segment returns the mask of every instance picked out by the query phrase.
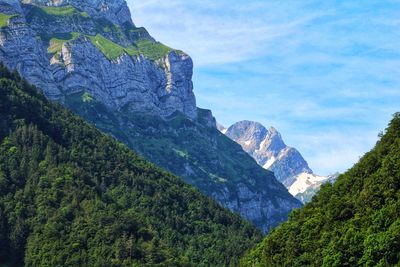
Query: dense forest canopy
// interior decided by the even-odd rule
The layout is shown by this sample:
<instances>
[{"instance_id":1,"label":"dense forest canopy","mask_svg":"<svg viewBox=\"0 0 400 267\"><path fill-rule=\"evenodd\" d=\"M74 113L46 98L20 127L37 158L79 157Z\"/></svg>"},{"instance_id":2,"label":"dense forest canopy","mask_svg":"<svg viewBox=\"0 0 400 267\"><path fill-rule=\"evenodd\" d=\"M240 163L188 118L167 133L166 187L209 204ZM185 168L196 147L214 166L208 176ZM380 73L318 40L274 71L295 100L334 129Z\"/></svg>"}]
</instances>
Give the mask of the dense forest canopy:
<instances>
[{"instance_id":1,"label":"dense forest canopy","mask_svg":"<svg viewBox=\"0 0 400 267\"><path fill-rule=\"evenodd\" d=\"M243 258L241 262L243 266L399 266L400 262L400 113L397 112L374 149L362 157L356 165L340 177L334 185L327 183L308 205L292 213L288 221L277 228Z\"/></svg>"},{"instance_id":2,"label":"dense forest canopy","mask_svg":"<svg viewBox=\"0 0 400 267\"><path fill-rule=\"evenodd\" d=\"M0 265L5 263L11 266L218 266L237 265L239 256L247 249L261 240L261 233L253 226L236 215L221 207L178 178L158 168L139 157L111 137L101 133L78 117L59 105L48 102L43 95L16 74L0 66Z\"/></svg>"}]
</instances>

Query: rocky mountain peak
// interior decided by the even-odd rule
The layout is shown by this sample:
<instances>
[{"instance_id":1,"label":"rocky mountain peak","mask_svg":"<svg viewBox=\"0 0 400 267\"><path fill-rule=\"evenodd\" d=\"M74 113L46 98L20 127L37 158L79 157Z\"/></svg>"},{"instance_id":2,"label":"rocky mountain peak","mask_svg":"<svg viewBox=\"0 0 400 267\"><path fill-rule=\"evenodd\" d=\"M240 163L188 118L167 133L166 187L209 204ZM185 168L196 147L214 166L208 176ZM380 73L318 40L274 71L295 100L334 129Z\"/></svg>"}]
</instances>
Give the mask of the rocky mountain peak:
<instances>
[{"instance_id":1,"label":"rocky mountain peak","mask_svg":"<svg viewBox=\"0 0 400 267\"><path fill-rule=\"evenodd\" d=\"M268 130L261 124L257 122L244 120L234 124L227 129L226 134L229 137L233 140L246 147L245 151L253 151L257 149L268 133Z\"/></svg>"},{"instance_id":2,"label":"rocky mountain peak","mask_svg":"<svg viewBox=\"0 0 400 267\"><path fill-rule=\"evenodd\" d=\"M268 130L268 134L267 137L269 139L281 139L282 141L282 137L281 135L277 130L277 129L271 126Z\"/></svg>"},{"instance_id":3,"label":"rocky mountain peak","mask_svg":"<svg viewBox=\"0 0 400 267\"><path fill-rule=\"evenodd\" d=\"M271 127L267 130L262 124L250 121L242 121L232 125L225 133L230 138L240 144L244 150L256 160L258 164L264 168L274 172L276 178L288 188L290 192L304 202L308 201L310 198L324 182L330 181L330 177L319 176L313 173L312 169L308 165L307 161L305 160L297 149L290 147L286 145L277 129ZM310 193L309 189L314 191Z\"/></svg>"},{"instance_id":4,"label":"rocky mountain peak","mask_svg":"<svg viewBox=\"0 0 400 267\"><path fill-rule=\"evenodd\" d=\"M283 140L281 135L274 127L270 127L266 136L260 145L259 151L270 151L274 153L274 156L277 156L280 151L286 147L286 145Z\"/></svg>"}]
</instances>

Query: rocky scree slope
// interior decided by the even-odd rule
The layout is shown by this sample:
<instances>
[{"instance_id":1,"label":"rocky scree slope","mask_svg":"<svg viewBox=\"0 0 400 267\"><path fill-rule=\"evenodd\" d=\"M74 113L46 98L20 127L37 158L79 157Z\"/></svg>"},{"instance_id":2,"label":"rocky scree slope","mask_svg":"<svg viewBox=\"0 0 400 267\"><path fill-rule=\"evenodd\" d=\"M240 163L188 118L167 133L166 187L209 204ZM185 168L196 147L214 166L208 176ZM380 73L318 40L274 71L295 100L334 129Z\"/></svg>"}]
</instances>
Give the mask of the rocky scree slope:
<instances>
[{"instance_id":1,"label":"rocky scree slope","mask_svg":"<svg viewBox=\"0 0 400 267\"><path fill-rule=\"evenodd\" d=\"M0 13L3 17L3 23L0 28L0 58L10 69L15 69L30 82L42 89L47 97L62 103L104 131L110 133L149 160L179 176L222 204L251 221L265 232L287 218L287 214L293 209L301 206L274 177L272 173L261 168L235 143L217 131L214 119L210 111L197 108L192 83L193 64L191 58L183 52L172 49L155 41L144 28L135 27L125 1L35 0L21 1L0 0Z\"/></svg>"},{"instance_id":2,"label":"rocky scree slope","mask_svg":"<svg viewBox=\"0 0 400 267\"><path fill-rule=\"evenodd\" d=\"M322 184L326 182L332 182L338 175L334 175L327 177L321 176L314 174L308 164L297 149L287 146L284 142L280 133L274 127L266 128L261 124L253 121L242 121L234 124L227 129L220 125L218 127L221 132L242 146L245 151L256 160L258 164L271 171L274 172L276 178L286 186L291 194L299 199L304 203L309 201Z\"/></svg>"}]
</instances>

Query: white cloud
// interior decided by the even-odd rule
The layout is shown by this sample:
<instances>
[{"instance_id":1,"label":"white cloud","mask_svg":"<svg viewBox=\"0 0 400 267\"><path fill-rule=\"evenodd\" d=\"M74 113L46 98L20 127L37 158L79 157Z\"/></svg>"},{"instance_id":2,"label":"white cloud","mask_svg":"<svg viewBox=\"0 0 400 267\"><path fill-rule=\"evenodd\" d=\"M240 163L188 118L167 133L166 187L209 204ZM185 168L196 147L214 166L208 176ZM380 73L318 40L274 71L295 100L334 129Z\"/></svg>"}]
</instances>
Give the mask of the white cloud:
<instances>
[{"instance_id":1,"label":"white cloud","mask_svg":"<svg viewBox=\"0 0 400 267\"><path fill-rule=\"evenodd\" d=\"M251 2L245 5L233 5L224 1L217 2L213 1L192 1L177 0L171 1L156 0L136 4L132 1L128 1L133 11L133 17L136 24L140 26L144 26L159 40L175 48L183 50L191 55L194 60L196 66L202 66L238 62L259 56L267 53L268 43L292 35L301 26L305 24L320 14L313 14L289 19L277 15L272 17L265 14L253 14L262 10L267 11L270 4L258 1Z\"/></svg>"},{"instance_id":2,"label":"white cloud","mask_svg":"<svg viewBox=\"0 0 400 267\"><path fill-rule=\"evenodd\" d=\"M133 10L133 19L137 26L145 26L154 37L167 45L183 50L193 57L195 65L195 88L198 101L202 107L212 109L222 123L227 124L244 119L256 120L277 127L290 145L298 148L309 162L311 167L321 174L347 169L363 154L371 148L377 139L376 134L385 127L391 116L400 106L400 21L398 17L400 2L391 0L342 1L294 0L250 0L220 1L202 0L155 0L139 1L127 0Z\"/></svg>"}]
</instances>

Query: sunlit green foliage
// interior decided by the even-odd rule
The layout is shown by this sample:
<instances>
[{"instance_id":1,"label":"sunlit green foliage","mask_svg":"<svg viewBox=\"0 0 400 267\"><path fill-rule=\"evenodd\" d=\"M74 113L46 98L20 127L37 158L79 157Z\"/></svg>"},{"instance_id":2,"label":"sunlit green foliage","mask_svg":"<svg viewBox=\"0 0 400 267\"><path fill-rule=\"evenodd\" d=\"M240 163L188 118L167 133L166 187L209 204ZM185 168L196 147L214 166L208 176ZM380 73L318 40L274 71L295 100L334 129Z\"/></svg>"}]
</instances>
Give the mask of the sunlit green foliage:
<instances>
[{"instance_id":1,"label":"sunlit green foliage","mask_svg":"<svg viewBox=\"0 0 400 267\"><path fill-rule=\"evenodd\" d=\"M59 34L52 37L49 42L50 46L48 48L48 53L54 54L57 53L61 52L63 44L67 42L72 41L79 37L80 35L79 33L73 32L71 33Z\"/></svg>"},{"instance_id":2,"label":"sunlit green foliage","mask_svg":"<svg viewBox=\"0 0 400 267\"><path fill-rule=\"evenodd\" d=\"M45 14L55 16L70 16L78 14L84 17L89 17L89 15L85 12L81 12L79 11L74 7L70 5L66 5L68 6L39 6L35 7L41 9Z\"/></svg>"},{"instance_id":3,"label":"sunlit green foliage","mask_svg":"<svg viewBox=\"0 0 400 267\"><path fill-rule=\"evenodd\" d=\"M319 193L304 208L294 211L291 215L289 221L283 224L272 232L262 243L248 253L241 262L243 266L362 266L399 266L400 262L400 113L396 113L384 134L373 150L366 154L352 169L340 176L334 185L328 184L323 185Z\"/></svg>"},{"instance_id":4,"label":"sunlit green foliage","mask_svg":"<svg viewBox=\"0 0 400 267\"><path fill-rule=\"evenodd\" d=\"M99 34L95 36L88 36L92 43L110 60L115 59L122 55L124 53L134 56L141 54L152 60L156 60L161 58L170 52L172 49L158 42L154 42L149 40L139 40L133 45L127 47L123 47Z\"/></svg>"},{"instance_id":5,"label":"sunlit green foliage","mask_svg":"<svg viewBox=\"0 0 400 267\"><path fill-rule=\"evenodd\" d=\"M78 23L81 21L85 21L91 18L90 17L89 14L81 11L70 5L64 6L47 6L27 4L22 6L26 9L26 17L28 24L32 21L37 19L41 21L41 23L45 23L48 25L62 21L70 23Z\"/></svg>"},{"instance_id":6,"label":"sunlit green foliage","mask_svg":"<svg viewBox=\"0 0 400 267\"><path fill-rule=\"evenodd\" d=\"M152 39L144 28L137 28L133 25L123 26L115 24L105 18L92 18L86 13L70 5L64 6L45 6L41 5L25 4L24 9L26 13L26 18L28 23L39 21L43 26L51 25L54 23L71 27L74 32L68 33L53 33L51 28L38 33L39 37L44 41L49 43L48 52L52 54L60 52L63 44L69 41L74 40L81 35L87 36L94 45L110 60L114 60L125 53L131 56L143 55L153 61L158 60L174 50ZM0 28L2 24L7 25L8 16L4 15L0 17Z\"/></svg>"},{"instance_id":7,"label":"sunlit green foliage","mask_svg":"<svg viewBox=\"0 0 400 267\"><path fill-rule=\"evenodd\" d=\"M91 93L85 92L82 96L82 101L85 103L89 103L93 101L93 97L89 94Z\"/></svg>"},{"instance_id":8,"label":"sunlit green foliage","mask_svg":"<svg viewBox=\"0 0 400 267\"><path fill-rule=\"evenodd\" d=\"M9 19L15 16L16 15L12 15L1 13L0 14L0 28L6 27L8 24Z\"/></svg>"},{"instance_id":9,"label":"sunlit green foliage","mask_svg":"<svg viewBox=\"0 0 400 267\"><path fill-rule=\"evenodd\" d=\"M52 104L17 75L0 68L0 263L8 262L10 266L219 266L236 265L242 252L261 239L260 233L251 225L217 204L177 178L147 162L110 137L101 133L61 106Z\"/></svg>"},{"instance_id":10,"label":"sunlit green foliage","mask_svg":"<svg viewBox=\"0 0 400 267\"><path fill-rule=\"evenodd\" d=\"M140 54L142 54L152 60L156 60L166 55L173 50L167 46L162 44L162 43L150 41L151 40L142 39L144 40L139 40L135 43L139 50Z\"/></svg>"},{"instance_id":11,"label":"sunlit green foliage","mask_svg":"<svg viewBox=\"0 0 400 267\"><path fill-rule=\"evenodd\" d=\"M114 42L106 38L99 34L95 35L97 36L89 36L89 38L94 45L110 60L115 59L122 55L125 52L130 55L138 55L140 51L138 51L133 48L129 47L130 48L125 48Z\"/></svg>"}]
</instances>

